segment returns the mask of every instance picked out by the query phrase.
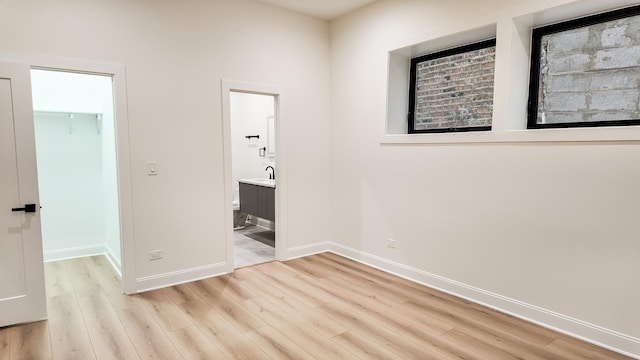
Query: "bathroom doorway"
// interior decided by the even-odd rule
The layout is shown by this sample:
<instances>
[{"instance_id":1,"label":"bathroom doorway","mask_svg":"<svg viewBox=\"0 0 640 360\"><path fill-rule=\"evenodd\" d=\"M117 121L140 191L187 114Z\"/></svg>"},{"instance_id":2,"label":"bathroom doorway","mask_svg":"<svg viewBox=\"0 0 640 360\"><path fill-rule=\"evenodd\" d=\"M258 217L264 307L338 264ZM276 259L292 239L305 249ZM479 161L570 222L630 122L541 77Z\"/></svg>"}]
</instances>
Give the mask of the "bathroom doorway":
<instances>
[{"instance_id":1,"label":"bathroom doorway","mask_svg":"<svg viewBox=\"0 0 640 360\"><path fill-rule=\"evenodd\" d=\"M104 254L118 274L122 274L120 217L113 80L112 76L39 69L31 69L31 75L39 191L40 195L43 249L45 262Z\"/></svg>"},{"instance_id":2,"label":"bathroom doorway","mask_svg":"<svg viewBox=\"0 0 640 360\"><path fill-rule=\"evenodd\" d=\"M274 260L276 256L275 192L277 187L276 172L277 167L276 160L276 96L268 94L261 94L238 91L230 91L229 96L232 178L233 198L233 263L235 268L245 267Z\"/></svg>"}]
</instances>

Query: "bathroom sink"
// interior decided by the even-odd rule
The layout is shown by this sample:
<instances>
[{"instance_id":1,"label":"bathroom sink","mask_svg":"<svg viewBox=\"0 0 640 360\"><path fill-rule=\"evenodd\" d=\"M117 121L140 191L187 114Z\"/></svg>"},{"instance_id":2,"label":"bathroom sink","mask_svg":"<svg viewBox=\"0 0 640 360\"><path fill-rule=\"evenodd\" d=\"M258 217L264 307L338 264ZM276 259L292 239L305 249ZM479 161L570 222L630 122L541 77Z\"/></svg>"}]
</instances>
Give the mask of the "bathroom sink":
<instances>
[{"instance_id":1,"label":"bathroom sink","mask_svg":"<svg viewBox=\"0 0 640 360\"><path fill-rule=\"evenodd\" d=\"M266 178L252 178L250 179L240 179L237 181L244 183L262 186L271 187L275 188L276 182L275 184L275 180Z\"/></svg>"}]
</instances>

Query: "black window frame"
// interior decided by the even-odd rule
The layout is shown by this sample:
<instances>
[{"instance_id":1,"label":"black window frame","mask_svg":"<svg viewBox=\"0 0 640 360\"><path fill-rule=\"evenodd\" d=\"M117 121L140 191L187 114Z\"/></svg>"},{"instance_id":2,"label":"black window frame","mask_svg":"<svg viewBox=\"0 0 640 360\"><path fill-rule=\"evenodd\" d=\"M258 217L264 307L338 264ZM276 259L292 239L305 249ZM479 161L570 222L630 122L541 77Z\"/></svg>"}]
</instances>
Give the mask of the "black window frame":
<instances>
[{"instance_id":1,"label":"black window frame","mask_svg":"<svg viewBox=\"0 0 640 360\"><path fill-rule=\"evenodd\" d=\"M538 112L540 77L540 59L542 40L543 36L600 24L605 22L623 19L629 17L640 15L640 5L638 5L566 21L550 25L540 27L532 29L531 63L529 81L529 92L527 108L527 129L564 128L624 126L640 125L640 119L579 122L553 123L543 124L538 124Z\"/></svg>"},{"instance_id":2,"label":"black window frame","mask_svg":"<svg viewBox=\"0 0 640 360\"><path fill-rule=\"evenodd\" d=\"M496 38L485 40L437 52L416 57L411 59L410 72L409 97L408 126L408 134L431 133L466 132L479 131L492 131L492 125L486 126L463 127L455 128L457 127L434 129L427 129L415 130L415 123L416 88L417 76L417 65L422 62L435 59L459 54L472 51L496 46Z\"/></svg>"}]
</instances>

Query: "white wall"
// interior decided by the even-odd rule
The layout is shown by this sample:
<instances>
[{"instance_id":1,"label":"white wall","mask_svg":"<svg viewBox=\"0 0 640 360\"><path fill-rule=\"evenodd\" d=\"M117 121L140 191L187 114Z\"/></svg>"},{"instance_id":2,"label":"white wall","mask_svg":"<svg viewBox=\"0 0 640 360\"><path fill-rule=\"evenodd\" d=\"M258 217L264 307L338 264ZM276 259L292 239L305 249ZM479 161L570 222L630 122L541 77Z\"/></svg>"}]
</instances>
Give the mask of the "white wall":
<instances>
[{"instance_id":1,"label":"white wall","mask_svg":"<svg viewBox=\"0 0 640 360\"><path fill-rule=\"evenodd\" d=\"M637 277L640 272L640 192L640 148L637 141L605 143L525 142L495 142L451 144L381 144L386 114L388 52L414 38L432 39L491 24L498 24L498 34L509 34L513 27L512 18L564 3L593 4L597 2L475 0L437 1L388 0L379 2L332 22L331 87L331 187L332 206L331 229L337 250L439 287L624 351L640 354L640 282ZM510 104L497 96L493 123L500 124L525 121L525 109L518 109L513 119L506 118ZM497 93L508 95L509 89L502 86L514 83L526 86L527 79L512 79L507 66L496 69ZM517 42L498 38L501 51ZM386 248L386 238L397 240L397 249ZM499 60L509 64L506 51Z\"/></svg>"},{"instance_id":2,"label":"white wall","mask_svg":"<svg viewBox=\"0 0 640 360\"><path fill-rule=\"evenodd\" d=\"M42 209L43 241L46 260L100 253L106 253L118 268L120 264L120 236L115 157L115 146L112 81L111 77L40 70L32 70L32 93L34 110L55 113L39 113L35 116L39 179ZM71 121L66 113L76 113ZM100 114L100 120L89 114ZM73 131L69 135L69 125Z\"/></svg>"},{"instance_id":3,"label":"white wall","mask_svg":"<svg viewBox=\"0 0 640 360\"><path fill-rule=\"evenodd\" d=\"M225 214L229 206L224 202L223 145L220 81L224 79L277 85L285 89L287 99L283 114L282 132L287 161L287 230L289 247L293 250L329 240L329 228L316 223L329 224L329 212L329 27L327 22L248 0L125 1L99 0L90 2L30 0L5 0L0 5L0 60L3 52L44 55L126 65L127 94L133 202L133 225L135 236L135 275L139 289L212 274L225 268ZM164 249L164 260L148 261L148 251ZM146 161L157 161L158 176L147 176ZM303 136L311 127L314 136Z\"/></svg>"},{"instance_id":4,"label":"white wall","mask_svg":"<svg viewBox=\"0 0 640 360\"><path fill-rule=\"evenodd\" d=\"M102 193L102 137L97 135L95 117L91 115L76 115L72 121L72 134L69 133L69 116L63 114L35 114L35 124L37 156L42 228L43 249L46 261L89 254L93 255L104 251L105 236L104 209L104 201Z\"/></svg>"},{"instance_id":5,"label":"white wall","mask_svg":"<svg viewBox=\"0 0 640 360\"><path fill-rule=\"evenodd\" d=\"M238 188L238 179L255 178L268 178L265 168L270 165L275 166L276 156L270 156L259 156L259 149L267 146L267 117L274 115L274 96L232 92L230 97L232 152L232 160L234 191ZM246 135L260 135L259 139L245 139Z\"/></svg>"}]
</instances>

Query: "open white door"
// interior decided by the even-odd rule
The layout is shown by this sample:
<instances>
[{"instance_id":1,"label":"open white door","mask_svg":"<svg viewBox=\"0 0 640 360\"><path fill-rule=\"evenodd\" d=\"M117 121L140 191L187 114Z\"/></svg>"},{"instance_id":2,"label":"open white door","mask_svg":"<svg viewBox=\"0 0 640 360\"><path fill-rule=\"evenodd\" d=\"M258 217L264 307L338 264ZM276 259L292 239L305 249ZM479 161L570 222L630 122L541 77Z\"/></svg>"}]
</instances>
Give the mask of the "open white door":
<instances>
[{"instance_id":1,"label":"open white door","mask_svg":"<svg viewBox=\"0 0 640 360\"><path fill-rule=\"evenodd\" d=\"M38 199L38 194L34 132L29 65L0 63L0 327L20 323L42 320L46 318L46 302L43 257Z\"/></svg>"}]
</instances>

